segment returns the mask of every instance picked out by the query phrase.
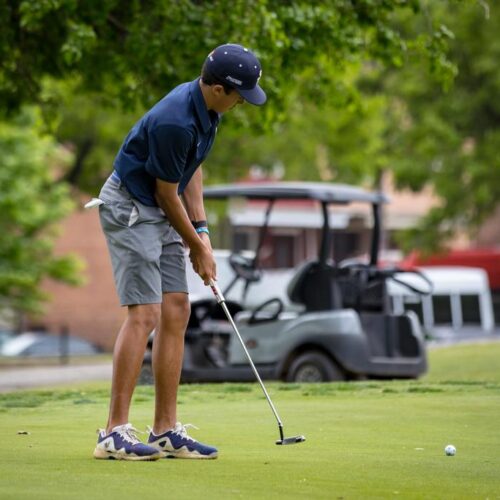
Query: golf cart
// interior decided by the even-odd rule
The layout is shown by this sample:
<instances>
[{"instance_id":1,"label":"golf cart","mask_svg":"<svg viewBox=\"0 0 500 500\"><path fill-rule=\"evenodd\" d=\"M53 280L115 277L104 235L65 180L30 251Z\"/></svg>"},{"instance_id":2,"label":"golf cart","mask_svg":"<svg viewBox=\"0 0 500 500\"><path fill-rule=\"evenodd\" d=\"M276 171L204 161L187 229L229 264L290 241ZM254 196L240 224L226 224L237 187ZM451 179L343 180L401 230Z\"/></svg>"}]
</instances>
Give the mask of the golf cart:
<instances>
[{"instance_id":1,"label":"golf cart","mask_svg":"<svg viewBox=\"0 0 500 500\"><path fill-rule=\"evenodd\" d=\"M218 284L226 297L234 297L230 291L239 284L245 293L265 278L265 271L259 270L259 259L274 203L279 200L314 200L321 206L322 222L321 239L317 258L300 266L290 276L286 290L289 308L279 296L268 298L254 308L245 308L244 301L226 299L226 305L262 378L296 382L316 382L365 378L415 378L425 373L427 367L425 342L417 316L412 311L394 313L387 289L387 282L400 276L401 269L382 269L378 267L378 253L381 231L380 206L388 200L384 195L345 185L325 183L280 183L235 184L207 187L204 192L205 199L241 198L267 202L267 208L255 253L231 253L228 261L233 273L232 280ZM207 295L201 298L191 297L192 311L186 335L182 382L212 381L253 381L254 377L242 347L235 337L233 329L213 296ZM355 261L331 262L331 248L330 206L352 203L370 204L373 217L369 263ZM425 294L430 292L427 281L421 289L400 280L401 286L409 286L414 293ZM146 359L144 370L150 370Z\"/></svg>"}]
</instances>

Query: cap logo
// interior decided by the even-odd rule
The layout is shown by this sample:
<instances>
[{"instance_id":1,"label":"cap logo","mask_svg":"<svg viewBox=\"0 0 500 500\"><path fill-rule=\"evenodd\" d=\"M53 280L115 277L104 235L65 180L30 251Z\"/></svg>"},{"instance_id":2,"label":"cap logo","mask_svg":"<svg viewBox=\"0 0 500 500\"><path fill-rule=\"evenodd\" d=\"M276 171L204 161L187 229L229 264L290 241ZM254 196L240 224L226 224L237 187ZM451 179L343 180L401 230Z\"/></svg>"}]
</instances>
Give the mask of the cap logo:
<instances>
[{"instance_id":1,"label":"cap logo","mask_svg":"<svg viewBox=\"0 0 500 500\"><path fill-rule=\"evenodd\" d=\"M227 80L237 85L239 85L241 86L243 82L242 81L235 78L229 75L227 77L226 75L226 80Z\"/></svg>"}]
</instances>

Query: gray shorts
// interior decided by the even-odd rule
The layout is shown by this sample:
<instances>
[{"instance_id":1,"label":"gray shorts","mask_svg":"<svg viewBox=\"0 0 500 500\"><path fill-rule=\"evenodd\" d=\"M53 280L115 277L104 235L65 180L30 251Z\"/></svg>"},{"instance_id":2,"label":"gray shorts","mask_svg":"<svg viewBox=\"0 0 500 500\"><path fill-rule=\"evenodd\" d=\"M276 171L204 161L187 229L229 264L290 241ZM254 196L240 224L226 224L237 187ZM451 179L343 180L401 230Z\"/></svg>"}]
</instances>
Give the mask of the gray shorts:
<instances>
[{"instance_id":1,"label":"gray shorts","mask_svg":"<svg viewBox=\"0 0 500 500\"><path fill-rule=\"evenodd\" d=\"M106 238L112 264L115 282L121 305L162 303L162 294L168 292L177 292L188 293L186 277L184 245L181 238L169 222L160 208L146 206L131 196L124 186L110 177L104 185L98 197L104 202L99 208L101 225Z\"/></svg>"}]
</instances>

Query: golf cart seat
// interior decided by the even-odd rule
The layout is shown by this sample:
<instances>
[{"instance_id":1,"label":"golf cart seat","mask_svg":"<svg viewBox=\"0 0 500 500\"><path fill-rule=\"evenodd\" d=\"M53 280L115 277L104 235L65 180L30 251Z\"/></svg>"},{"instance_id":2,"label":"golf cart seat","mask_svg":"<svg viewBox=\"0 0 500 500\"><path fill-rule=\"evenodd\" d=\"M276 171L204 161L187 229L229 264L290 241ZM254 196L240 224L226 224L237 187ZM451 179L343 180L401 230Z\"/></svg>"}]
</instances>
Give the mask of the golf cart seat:
<instances>
[{"instance_id":1,"label":"golf cart seat","mask_svg":"<svg viewBox=\"0 0 500 500\"><path fill-rule=\"evenodd\" d=\"M306 311L319 311L339 309L343 307L341 291L336 280L337 274L336 268L329 264L321 264L317 261L308 261L299 268L287 287L287 294L291 301L305 306Z\"/></svg>"}]
</instances>

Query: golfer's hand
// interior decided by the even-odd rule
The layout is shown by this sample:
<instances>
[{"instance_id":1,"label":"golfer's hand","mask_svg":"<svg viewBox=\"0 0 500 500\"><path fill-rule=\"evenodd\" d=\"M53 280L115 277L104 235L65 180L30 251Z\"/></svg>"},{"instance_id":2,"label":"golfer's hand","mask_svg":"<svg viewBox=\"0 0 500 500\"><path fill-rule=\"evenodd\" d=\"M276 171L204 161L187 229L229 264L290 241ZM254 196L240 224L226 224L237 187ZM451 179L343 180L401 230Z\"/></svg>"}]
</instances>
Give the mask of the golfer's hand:
<instances>
[{"instance_id":1,"label":"golfer's hand","mask_svg":"<svg viewBox=\"0 0 500 500\"><path fill-rule=\"evenodd\" d=\"M216 263L211 250L207 245L203 244L197 249L190 251L190 259L194 270L201 278L204 282L205 285L209 285L210 280L216 280Z\"/></svg>"}]
</instances>

